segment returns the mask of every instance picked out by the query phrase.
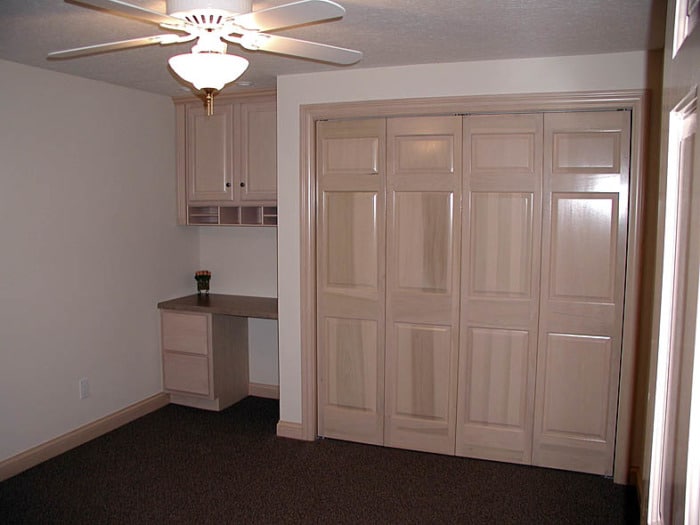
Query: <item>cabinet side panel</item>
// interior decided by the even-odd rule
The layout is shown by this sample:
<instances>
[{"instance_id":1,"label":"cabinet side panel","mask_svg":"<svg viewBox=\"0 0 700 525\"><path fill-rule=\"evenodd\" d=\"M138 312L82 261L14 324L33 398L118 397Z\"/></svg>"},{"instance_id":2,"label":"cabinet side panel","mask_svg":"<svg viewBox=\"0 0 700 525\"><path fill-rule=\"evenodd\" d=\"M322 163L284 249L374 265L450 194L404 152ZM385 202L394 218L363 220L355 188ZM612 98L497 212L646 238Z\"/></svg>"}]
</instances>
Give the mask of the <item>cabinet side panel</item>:
<instances>
[{"instance_id":1,"label":"cabinet side panel","mask_svg":"<svg viewBox=\"0 0 700 525\"><path fill-rule=\"evenodd\" d=\"M212 315L212 341L214 393L219 400L220 406L224 408L242 399L248 395L249 385L249 356L248 333L248 318L225 315Z\"/></svg>"}]
</instances>

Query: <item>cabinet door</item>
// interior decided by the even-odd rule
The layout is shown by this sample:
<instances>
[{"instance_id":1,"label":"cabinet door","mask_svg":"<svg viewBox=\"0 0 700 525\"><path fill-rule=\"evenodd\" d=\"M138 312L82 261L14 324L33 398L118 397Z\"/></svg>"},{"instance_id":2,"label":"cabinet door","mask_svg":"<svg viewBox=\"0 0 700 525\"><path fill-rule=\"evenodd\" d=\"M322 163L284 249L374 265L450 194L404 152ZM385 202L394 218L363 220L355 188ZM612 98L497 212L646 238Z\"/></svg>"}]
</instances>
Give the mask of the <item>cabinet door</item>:
<instances>
[{"instance_id":1,"label":"cabinet door","mask_svg":"<svg viewBox=\"0 0 700 525\"><path fill-rule=\"evenodd\" d=\"M277 163L276 116L276 100L266 102L246 103L240 103L240 132L239 137L240 151L235 155L240 161L240 168L237 179L239 198L241 202L262 201L273 202L277 200Z\"/></svg>"},{"instance_id":2,"label":"cabinet door","mask_svg":"<svg viewBox=\"0 0 700 525\"><path fill-rule=\"evenodd\" d=\"M460 206L462 131L462 117L390 118L387 125L387 281L386 386L385 445L454 455L459 313Z\"/></svg>"},{"instance_id":3,"label":"cabinet door","mask_svg":"<svg viewBox=\"0 0 700 525\"><path fill-rule=\"evenodd\" d=\"M374 444L383 444L384 381L385 269L384 241L385 235L384 172L385 122L383 119L319 122L317 130L317 267L318 435Z\"/></svg>"},{"instance_id":4,"label":"cabinet door","mask_svg":"<svg viewBox=\"0 0 700 525\"><path fill-rule=\"evenodd\" d=\"M540 270L542 195L542 148L543 114L527 115L490 115L464 117L464 183L463 188L461 314L456 454L464 456L530 464L533 426Z\"/></svg>"},{"instance_id":5,"label":"cabinet door","mask_svg":"<svg viewBox=\"0 0 700 525\"><path fill-rule=\"evenodd\" d=\"M208 116L204 107L198 105L188 105L186 112L186 173L188 202L207 201L232 201L234 194L232 185L233 155L233 104L219 104L214 115Z\"/></svg>"},{"instance_id":6,"label":"cabinet door","mask_svg":"<svg viewBox=\"0 0 700 525\"><path fill-rule=\"evenodd\" d=\"M533 439L533 464L543 466L608 475L612 474L617 412L626 258L630 141L630 113L626 111L545 114L545 170L543 229L543 244L535 419Z\"/></svg>"}]
</instances>

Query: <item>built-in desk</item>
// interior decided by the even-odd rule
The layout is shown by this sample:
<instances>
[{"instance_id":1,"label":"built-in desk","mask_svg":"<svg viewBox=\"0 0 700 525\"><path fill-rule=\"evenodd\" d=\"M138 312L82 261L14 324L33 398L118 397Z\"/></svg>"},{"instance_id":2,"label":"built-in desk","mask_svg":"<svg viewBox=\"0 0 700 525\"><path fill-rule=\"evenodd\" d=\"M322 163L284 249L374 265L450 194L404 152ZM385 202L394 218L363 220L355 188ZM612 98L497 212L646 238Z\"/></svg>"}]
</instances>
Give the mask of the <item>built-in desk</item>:
<instances>
[{"instance_id":1,"label":"built-in desk","mask_svg":"<svg viewBox=\"0 0 700 525\"><path fill-rule=\"evenodd\" d=\"M278 319L278 303L277 298L216 294L194 294L158 303L158 309L165 310L186 311L228 315L252 318L273 319Z\"/></svg>"},{"instance_id":2,"label":"built-in desk","mask_svg":"<svg viewBox=\"0 0 700 525\"><path fill-rule=\"evenodd\" d=\"M221 410L247 396L249 392L248 337L247 318L277 319L277 298L270 298L216 294L196 294L157 303L161 312L161 340L163 371L163 390L169 394L172 403L213 410Z\"/></svg>"}]
</instances>

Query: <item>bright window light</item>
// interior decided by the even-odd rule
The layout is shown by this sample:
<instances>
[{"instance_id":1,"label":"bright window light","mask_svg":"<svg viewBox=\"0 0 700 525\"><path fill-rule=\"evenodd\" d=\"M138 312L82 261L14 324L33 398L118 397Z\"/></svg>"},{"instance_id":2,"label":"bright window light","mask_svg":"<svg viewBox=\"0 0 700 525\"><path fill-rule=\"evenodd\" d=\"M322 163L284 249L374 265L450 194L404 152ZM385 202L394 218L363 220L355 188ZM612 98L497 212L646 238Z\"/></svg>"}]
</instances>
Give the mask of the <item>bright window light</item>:
<instances>
[{"instance_id":1,"label":"bright window light","mask_svg":"<svg viewBox=\"0 0 700 525\"><path fill-rule=\"evenodd\" d=\"M663 523L661 504L664 460L664 454L666 447L666 423L667 401L669 385L670 361L674 319L677 239L680 171L679 160L679 146L683 122L679 113L671 112L670 119L666 197L664 215L665 219L663 249L660 319L656 383L654 403L653 431L650 472L648 518L651 523Z\"/></svg>"}]
</instances>

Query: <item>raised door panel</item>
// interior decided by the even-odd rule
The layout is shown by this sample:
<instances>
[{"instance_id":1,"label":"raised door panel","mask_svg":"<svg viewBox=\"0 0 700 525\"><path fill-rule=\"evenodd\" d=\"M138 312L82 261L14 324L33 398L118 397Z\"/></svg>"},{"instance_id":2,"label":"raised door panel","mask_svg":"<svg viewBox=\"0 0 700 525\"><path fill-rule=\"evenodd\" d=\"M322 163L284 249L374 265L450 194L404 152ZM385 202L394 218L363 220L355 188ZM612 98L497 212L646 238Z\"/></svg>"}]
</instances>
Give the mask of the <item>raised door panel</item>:
<instances>
[{"instance_id":1,"label":"raised door panel","mask_svg":"<svg viewBox=\"0 0 700 525\"><path fill-rule=\"evenodd\" d=\"M354 295L368 295L375 299L378 292L378 251L377 206L379 197L376 192L366 191L351 192L347 191L325 191L322 204L324 227L324 274L326 278L324 284L327 290L333 289L343 293L350 293Z\"/></svg>"},{"instance_id":2,"label":"raised door panel","mask_svg":"<svg viewBox=\"0 0 700 525\"><path fill-rule=\"evenodd\" d=\"M359 121L320 122L317 131L317 240L317 305L318 431L321 436L375 444L383 444L384 391L385 273L384 236L384 160L385 122L382 118Z\"/></svg>"},{"instance_id":3,"label":"raised door panel","mask_svg":"<svg viewBox=\"0 0 700 525\"><path fill-rule=\"evenodd\" d=\"M542 149L543 115L504 115L470 116L464 119L464 207L462 230L460 342L456 448L457 455L514 462L529 463L531 459L535 383L542 200Z\"/></svg>"},{"instance_id":4,"label":"raised door panel","mask_svg":"<svg viewBox=\"0 0 700 525\"><path fill-rule=\"evenodd\" d=\"M630 136L629 112L605 112L548 114L545 118L545 178L542 276L535 415L533 439L533 463L537 465L608 475L612 475L620 366L623 305L625 282Z\"/></svg>"},{"instance_id":5,"label":"raised door panel","mask_svg":"<svg viewBox=\"0 0 700 525\"><path fill-rule=\"evenodd\" d=\"M471 194L469 227L470 225L471 248L468 260L464 261L463 267L470 291L476 297L496 296L529 299L532 294L534 198L533 193L517 192L495 192L479 191Z\"/></svg>"},{"instance_id":6,"label":"raised door panel","mask_svg":"<svg viewBox=\"0 0 700 525\"><path fill-rule=\"evenodd\" d=\"M395 224L394 224L396 260L402 262L396 269L396 289L409 293L416 292L451 293L452 276L454 271L452 254L453 250L452 241L454 197L452 192L397 192L394 197Z\"/></svg>"},{"instance_id":7,"label":"raised door panel","mask_svg":"<svg viewBox=\"0 0 700 525\"><path fill-rule=\"evenodd\" d=\"M607 431L608 404L607 399L611 379L610 374L613 358L611 339L607 337L579 336L558 334L549 334L545 347L541 349L543 356L544 399L542 417L543 440L556 435L568 435L580 441L585 441L587 446L597 443L604 447ZM571 406L577 406L576 412L571 410Z\"/></svg>"},{"instance_id":8,"label":"raised door panel","mask_svg":"<svg viewBox=\"0 0 700 525\"><path fill-rule=\"evenodd\" d=\"M387 225L386 386L385 445L443 453L454 453L457 353L458 347L459 271L459 210L461 179L461 118L457 117L388 119L387 128Z\"/></svg>"},{"instance_id":9,"label":"raised door panel","mask_svg":"<svg viewBox=\"0 0 700 525\"><path fill-rule=\"evenodd\" d=\"M532 412L530 395L529 360L531 343L528 331L485 328L471 328L464 336L463 348L469 348L460 364L459 435L457 449L458 455L524 463L530 461L525 453L528 449L529 435L523 430L529 427L528 417Z\"/></svg>"},{"instance_id":10,"label":"raised door panel","mask_svg":"<svg viewBox=\"0 0 700 525\"><path fill-rule=\"evenodd\" d=\"M421 450L433 450L433 444L429 441L436 439L442 442L453 420L451 403L453 395L447 388L450 383L453 339L452 330L449 326L412 323L396 323L392 328L394 332L392 337L398 349L390 361L395 382L391 396L392 406L388 444L397 447Z\"/></svg>"},{"instance_id":11,"label":"raised door panel","mask_svg":"<svg viewBox=\"0 0 700 525\"><path fill-rule=\"evenodd\" d=\"M326 390L319 395L324 399L323 412L323 428L319 431L320 435L366 443L381 444L382 433L381 422L376 415L381 408L380 403L381 397L378 385L382 382L378 372L381 364L379 360L381 345L378 335L380 328L374 319L335 318L325 317L325 325L322 330L322 338L318 343L324 348L321 386Z\"/></svg>"},{"instance_id":12,"label":"raised door panel","mask_svg":"<svg viewBox=\"0 0 700 525\"><path fill-rule=\"evenodd\" d=\"M186 136L187 196L189 202L206 201L231 201L234 197L232 184L233 158L233 104L224 104L217 107L215 115L207 115L205 109L198 105L187 106L186 115Z\"/></svg>"},{"instance_id":13,"label":"raised door panel","mask_svg":"<svg viewBox=\"0 0 700 525\"><path fill-rule=\"evenodd\" d=\"M276 101L240 103L241 130L240 137L240 171L237 183L239 187L239 199L243 202L275 202L277 198L277 179Z\"/></svg>"}]
</instances>

